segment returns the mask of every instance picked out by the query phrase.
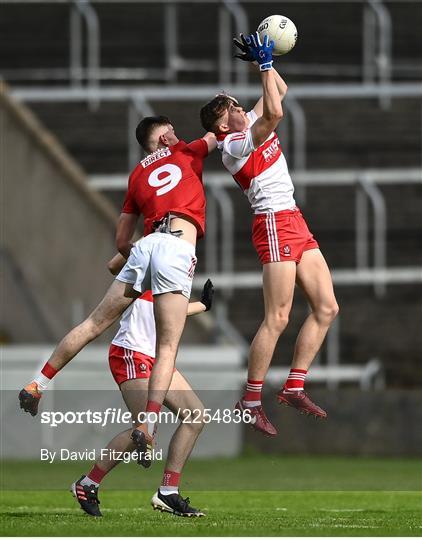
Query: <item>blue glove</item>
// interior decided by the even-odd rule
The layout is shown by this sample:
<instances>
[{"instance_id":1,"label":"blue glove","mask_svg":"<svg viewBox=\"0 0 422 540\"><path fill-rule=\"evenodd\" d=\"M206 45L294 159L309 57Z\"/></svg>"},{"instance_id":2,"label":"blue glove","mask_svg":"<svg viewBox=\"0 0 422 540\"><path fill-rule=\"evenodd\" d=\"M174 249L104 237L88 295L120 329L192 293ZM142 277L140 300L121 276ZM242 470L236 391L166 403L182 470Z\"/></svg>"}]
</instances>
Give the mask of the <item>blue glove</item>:
<instances>
[{"instance_id":1,"label":"blue glove","mask_svg":"<svg viewBox=\"0 0 422 540\"><path fill-rule=\"evenodd\" d=\"M266 71L271 69L273 64L272 53L274 47L274 43L272 40L270 43L268 35L265 35L263 45L261 42L258 32L254 32L256 33L246 36L245 40L250 49L252 55L257 62L261 71Z\"/></svg>"},{"instance_id":2,"label":"blue glove","mask_svg":"<svg viewBox=\"0 0 422 540\"><path fill-rule=\"evenodd\" d=\"M242 33L240 34L241 42L238 38L233 38L233 42L236 47L240 50L241 54L237 53L234 57L239 59L243 61L253 62L256 60L255 59L247 42L246 41L245 37Z\"/></svg>"}]
</instances>

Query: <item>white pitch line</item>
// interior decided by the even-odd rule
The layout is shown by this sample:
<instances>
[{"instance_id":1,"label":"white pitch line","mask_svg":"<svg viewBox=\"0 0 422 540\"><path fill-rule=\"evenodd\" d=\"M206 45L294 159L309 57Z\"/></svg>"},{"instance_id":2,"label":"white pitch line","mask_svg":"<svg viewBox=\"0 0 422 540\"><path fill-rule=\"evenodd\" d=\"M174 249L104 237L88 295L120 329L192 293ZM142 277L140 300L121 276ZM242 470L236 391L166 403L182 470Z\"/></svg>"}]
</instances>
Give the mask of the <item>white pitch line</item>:
<instances>
[{"instance_id":1,"label":"white pitch line","mask_svg":"<svg viewBox=\"0 0 422 540\"><path fill-rule=\"evenodd\" d=\"M359 508L352 508L354 509L348 508L340 509L332 508L334 509L326 508L322 508L319 510L327 512L361 512L366 510L367 509Z\"/></svg>"}]
</instances>

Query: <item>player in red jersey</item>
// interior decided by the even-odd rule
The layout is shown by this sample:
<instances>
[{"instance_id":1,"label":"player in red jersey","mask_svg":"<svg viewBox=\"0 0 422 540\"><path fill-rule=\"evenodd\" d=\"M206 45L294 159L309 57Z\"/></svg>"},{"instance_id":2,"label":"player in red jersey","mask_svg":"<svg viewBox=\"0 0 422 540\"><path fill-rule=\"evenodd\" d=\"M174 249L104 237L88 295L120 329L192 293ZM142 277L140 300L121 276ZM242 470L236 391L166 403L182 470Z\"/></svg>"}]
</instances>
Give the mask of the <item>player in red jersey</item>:
<instances>
[{"instance_id":1,"label":"player in red jersey","mask_svg":"<svg viewBox=\"0 0 422 540\"><path fill-rule=\"evenodd\" d=\"M115 321L140 293L150 288L155 298L154 308L157 331L157 345L156 360L149 384L150 391L146 412L157 413L166 396L172 377L178 345L184 326L196 260L195 251L196 239L204 234L205 224L205 196L202 180L203 159L216 147L215 136L210 133L189 144L179 140L169 119L163 116L144 118L137 127L136 136L139 143L149 154L137 166L130 176L128 190L123 210L117 226L116 239L117 248L127 262L108 290L104 298L87 319L68 333L59 344L38 376L19 393L21 408L35 416L41 392L55 374L67 364L82 348L102 333ZM140 452L152 443L154 425L150 422L139 427L135 434ZM144 238L133 246L132 239L140 213L144 215L145 223Z\"/></svg>"},{"instance_id":2,"label":"player in red jersey","mask_svg":"<svg viewBox=\"0 0 422 540\"><path fill-rule=\"evenodd\" d=\"M131 413L134 422L139 421L139 416L145 409L149 380L154 363L156 334L153 307L153 297L151 291L147 291L128 307L122 316L119 329L112 341L109 352L109 363L111 372ZM165 403L168 408L182 420L179 424L170 442L161 485L151 499L152 508L184 517L193 517L204 516L203 512L189 505L189 500L181 497L179 490L180 478L185 464L204 425L201 419L203 404L183 375L175 369ZM71 490L84 512L90 515L98 517L102 515L99 506L98 491L103 478L135 449L131 437L132 429L128 429L115 436L101 452L92 469L72 484ZM211 309L213 296L213 286L209 279L204 286L200 302L190 302L188 308L188 315L194 315ZM187 421L189 414L199 420L194 422ZM120 263L114 259L113 269Z\"/></svg>"},{"instance_id":3,"label":"player in red jersey","mask_svg":"<svg viewBox=\"0 0 422 540\"><path fill-rule=\"evenodd\" d=\"M282 388L277 395L279 402L292 406L307 414L325 418L327 413L312 402L304 390L305 377L312 362L321 346L330 325L338 311L331 278L327 264L293 197L294 189L278 137L274 131L282 118L283 114L281 103L287 91L287 86L272 66L272 45L266 36L262 45L256 32L246 38L242 35L242 42L234 40L242 52L238 58L259 64L263 92L263 96L249 113L245 113L235 98L225 95L219 95L201 109L202 126L216 134L223 163L249 199L254 215L252 239L263 267L263 288L265 308L265 317L251 345L248 370L248 379L245 394L237 405L241 409L249 409L256 417L254 428L274 437L277 432L264 413L261 402L261 389L279 337L287 326L296 283L302 288L309 302L311 311L298 334L290 373Z\"/></svg>"}]
</instances>

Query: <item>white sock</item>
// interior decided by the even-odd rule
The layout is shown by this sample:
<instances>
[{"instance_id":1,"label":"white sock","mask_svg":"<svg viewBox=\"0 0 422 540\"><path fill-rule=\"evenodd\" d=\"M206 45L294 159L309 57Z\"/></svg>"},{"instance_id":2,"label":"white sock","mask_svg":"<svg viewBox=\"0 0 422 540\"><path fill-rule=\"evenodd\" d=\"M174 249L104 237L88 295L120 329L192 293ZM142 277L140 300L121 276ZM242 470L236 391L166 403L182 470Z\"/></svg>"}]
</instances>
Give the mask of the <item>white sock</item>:
<instances>
[{"instance_id":1,"label":"white sock","mask_svg":"<svg viewBox=\"0 0 422 540\"><path fill-rule=\"evenodd\" d=\"M34 378L33 383L34 381L37 385L39 391L42 392L47 389L51 381L52 380L41 373L40 373Z\"/></svg>"},{"instance_id":2,"label":"white sock","mask_svg":"<svg viewBox=\"0 0 422 540\"><path fill-rule=\"evenodd\" d=\"M79 483L84 486L85 485L89 486L92 485L93 485L98 488L100 484L95 482L92 480L87 476L85 476Z\"/></svg>"},{"instance_id":3,"label":"white sock","mask_svg":"<svg viewBox=\"0 0 422 540\"><path fill-rule=\"evenodd\" d=\"M175 494L179 493L179 488L176 486L160 486L159 490L162 495L166 495Z\"/></svg>"},{"instance_id":4,"label":"white sock","mask_svg":"<svg viewBox=\"0 0 422 540\"><path fill-rule=\"evenodd\" d=\"M261 405L261 401L246 401L242 400L242 404L246 407L255 407Z\"/></svg>"},{"instance_id":5,"label":"white sock","mask_svg":"<svg viewBox=\"0 0 422 540\"><path fill-rule=\"evenodd\" d=\"M149 435L154 436L155 428L158 417L157 413L153 412L149 412L147 413L146 414L146 418L147 430L149 434Z\"/></svg>"}]
</instances>

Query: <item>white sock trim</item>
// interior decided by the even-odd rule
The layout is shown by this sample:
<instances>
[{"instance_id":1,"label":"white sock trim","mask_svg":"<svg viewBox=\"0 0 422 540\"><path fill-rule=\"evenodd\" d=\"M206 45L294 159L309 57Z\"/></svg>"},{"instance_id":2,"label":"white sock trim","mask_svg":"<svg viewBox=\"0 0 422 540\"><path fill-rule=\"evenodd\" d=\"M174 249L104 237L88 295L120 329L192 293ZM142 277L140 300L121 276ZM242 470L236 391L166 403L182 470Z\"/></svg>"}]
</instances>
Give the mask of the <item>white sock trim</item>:
<instances>
[{"instance_id":1,"label":"white sock trim","mask_svg":"<svg viewBox=\"0 0 422 540\"><path fill-rule=\"evenodd\" d=\"M178 486L160 486L159 490L162 495L166 495L175 494L179 493L179 489Z\"/></svg>"},{"instance_id":2,"label":"white sock trim","mask_svg":"<svg viewBox=\"0 0 422 540\"><path fill-rule=\"evenodd\" d=\"M40 392L41 392L47 389L51 381L52 380L41 373L39 373L34 379L34 381L37 385Z\"/></svg>"},{"instance_id":3,"label":"white sock trim","mask_svg":"<svg viewBox=\"0 0 422 540\"><path fill-rule=\"evenodd\" d=\"M99 487L100 484L96 482L94 482L90 477L86 475L79 483L84 486L85 485L89 486L93 484L95 487Z\"/></svg>"},{"instance_id":4,"label":"white sock trim","mask_svg":"<svg viewBox=\"0 0 422 540\"><path fill-rule=\"evenodd\" d=\"M243 400L242 402L245 407L255 407L261 405L261 401L245 401Z\"/></svg>"}]
</instances>

